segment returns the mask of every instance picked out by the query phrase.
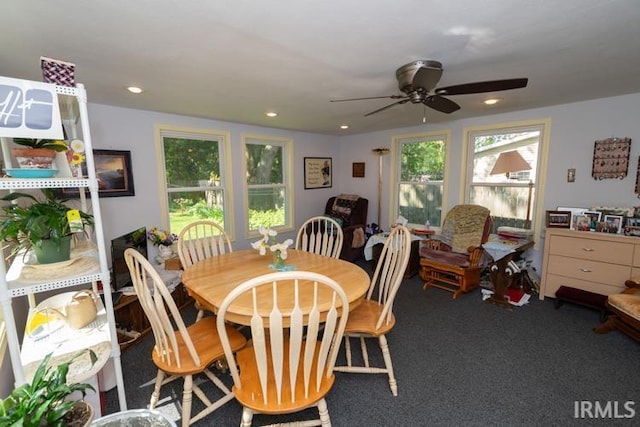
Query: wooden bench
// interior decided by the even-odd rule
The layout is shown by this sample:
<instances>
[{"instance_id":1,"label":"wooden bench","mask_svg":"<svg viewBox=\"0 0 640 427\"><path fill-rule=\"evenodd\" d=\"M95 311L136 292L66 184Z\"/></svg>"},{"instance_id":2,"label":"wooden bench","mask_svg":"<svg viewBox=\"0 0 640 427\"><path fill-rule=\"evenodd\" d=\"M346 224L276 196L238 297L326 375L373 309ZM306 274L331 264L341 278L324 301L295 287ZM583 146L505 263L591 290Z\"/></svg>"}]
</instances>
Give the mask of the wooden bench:
<instances>
[{"instance_id":1,"label":"wooden bench","mask_svg":"<svg viewBox=\"0 0 640 427\"><path fill-rule=\"evenodd\" d=\"M560 286L556 292L555 309L558 309L564 302L568 302L594 309L600 311L601 321L604 321L607 312L606 307L607 296L580 289L567 286Z\"/></svg>"}]
</instances>

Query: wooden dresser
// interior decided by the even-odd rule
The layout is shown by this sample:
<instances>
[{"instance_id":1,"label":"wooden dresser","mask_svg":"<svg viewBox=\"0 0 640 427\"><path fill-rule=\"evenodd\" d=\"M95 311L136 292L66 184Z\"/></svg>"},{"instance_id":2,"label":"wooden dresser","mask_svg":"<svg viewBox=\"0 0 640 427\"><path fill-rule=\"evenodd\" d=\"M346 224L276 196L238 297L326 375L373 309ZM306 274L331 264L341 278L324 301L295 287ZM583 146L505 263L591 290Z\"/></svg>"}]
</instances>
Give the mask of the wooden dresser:
<instances>
[{"instance_id":1,"label":"wooden dresser","mask_svg":"<svg viewBox=\"0 0 640 427\"><path fill-rule=\"evenodd\" d=\"M619 293L625 289L625 281L633 276L640 275L640 238L615 234L579 231L564 229L547 228L546 233L540 294L540 300L546 297L555 297L555 293L560 286L567 286L605 295Z\"/></svg>"}]
</instances>

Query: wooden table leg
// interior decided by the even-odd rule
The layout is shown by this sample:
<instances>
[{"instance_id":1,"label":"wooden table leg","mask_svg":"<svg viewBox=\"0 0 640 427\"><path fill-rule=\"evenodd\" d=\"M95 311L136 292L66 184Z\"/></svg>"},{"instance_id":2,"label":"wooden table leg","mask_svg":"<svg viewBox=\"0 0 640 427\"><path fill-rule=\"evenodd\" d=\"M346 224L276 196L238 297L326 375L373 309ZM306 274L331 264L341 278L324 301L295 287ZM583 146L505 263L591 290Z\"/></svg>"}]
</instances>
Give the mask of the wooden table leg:
<instances>
[{"instance_id":1,"label":"wooden table leg","mask_svg":"<svg viewBox=\"0 0 640 427\"><path fill-rule=\"evenodd\" d=\"M506 256L501 259L491 264L489 268L490 270L490 275L494 288L494 293L486 301L486 302L505 307L512 310L513 308L505 295L505 291L509 288L513 280L514 275L508 273L507 268L509 261L513 258L510 256Z\"/></svg>"}]
</instances>

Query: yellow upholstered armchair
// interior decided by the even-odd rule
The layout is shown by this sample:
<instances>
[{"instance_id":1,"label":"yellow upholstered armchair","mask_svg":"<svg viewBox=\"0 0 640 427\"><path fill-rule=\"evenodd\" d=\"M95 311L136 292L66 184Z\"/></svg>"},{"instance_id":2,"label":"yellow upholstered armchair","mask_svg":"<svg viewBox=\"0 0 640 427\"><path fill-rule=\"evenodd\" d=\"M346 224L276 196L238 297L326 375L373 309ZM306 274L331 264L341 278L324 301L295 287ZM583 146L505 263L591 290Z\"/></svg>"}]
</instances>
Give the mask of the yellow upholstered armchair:
<instances>
[{"instance_id":1,"label":"yellow upholstered armchair","mask_svg":"<svg viewBox=\"0 0 640 427\"><path fill-rule=\"evenodd\" d=\"M622 293L609 295L607 298L606 307L610 314L604 322L594 330L597 333L606 333L612 330L616 329L628 335L634 339L640 341L640 276L625 282L627 288Z\"/></svg>"},{"instance_id":2,"label":"yellow upholstered armchair","mask_svg":"<svg viewBox=\"0 0 640 427\"><path fill-rule=\"evenodd\" d=\"M489 209L478 205L468 204L462 204L453 207L447 214L444 220L441 233L424 242L420 250L420 277L425 281L424 288L435 287L453 292L453 298L457 298L461 293L465 293L479 286L481 273L483 266L482 260L484 251L482 246L488 239L492 226L492 222Z\"/></svg>"}]
</instances>

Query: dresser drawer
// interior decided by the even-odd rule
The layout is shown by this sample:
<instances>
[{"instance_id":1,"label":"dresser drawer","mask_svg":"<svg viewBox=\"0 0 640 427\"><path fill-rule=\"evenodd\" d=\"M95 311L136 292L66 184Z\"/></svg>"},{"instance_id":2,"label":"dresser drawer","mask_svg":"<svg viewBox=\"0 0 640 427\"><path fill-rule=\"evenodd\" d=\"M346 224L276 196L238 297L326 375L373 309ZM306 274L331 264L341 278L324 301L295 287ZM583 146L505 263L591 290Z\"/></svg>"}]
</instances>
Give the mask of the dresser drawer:
<instances>
[{"instance_id":1,"label":"dresser drawer","mask_svg":"<svg viewBox=\"0 0 640 427\"><path fill-rule=\"evenodd\" d=\"M549 257L547 273L582 280L624 287L624 283L631 275L631 265L626 266L614 264L592 261L585 259L579 259L555 255Z\"/></svg>"},{"instance_id":2,"label":"dresser drawer","mask_svg":"<svg viewBox=\"0 0 640 427\"><path fill-rule=\"evenodd\" d=\"M631 265L634 260L634 245L630 243L625 243L564 236L551 236L550 255L557 255L588 260L627 265ZM640 263L640 254L638 260Z\"/></svg>"},{"instance_id":3,"label":"dresser drawer","mask_svg":"<svg viewBox=\"0 0 640 427\"><path fill-rule=\"evenodd\" d=\"M633 266L635 267L639 267L640 269L640 245L635 245L633 261Z\"/></svg>"},{"instance_id":4,"label":"dresser drawer","mask_svg":"<svg viewBox=\"0 0 640 427\"><path fill-rule=\"evenodd\" d=\"M555 297L555 293L560 286L566 286L593 292L598 294L607 295L620 293L626 288L622 282L621 286L616 286L593 282L551 274L547 274L545 278L544 295L546 297Z\"/></svg>"}]
</instances>

